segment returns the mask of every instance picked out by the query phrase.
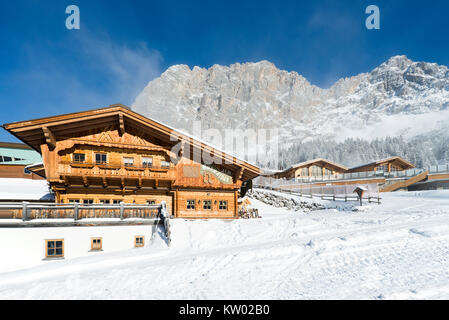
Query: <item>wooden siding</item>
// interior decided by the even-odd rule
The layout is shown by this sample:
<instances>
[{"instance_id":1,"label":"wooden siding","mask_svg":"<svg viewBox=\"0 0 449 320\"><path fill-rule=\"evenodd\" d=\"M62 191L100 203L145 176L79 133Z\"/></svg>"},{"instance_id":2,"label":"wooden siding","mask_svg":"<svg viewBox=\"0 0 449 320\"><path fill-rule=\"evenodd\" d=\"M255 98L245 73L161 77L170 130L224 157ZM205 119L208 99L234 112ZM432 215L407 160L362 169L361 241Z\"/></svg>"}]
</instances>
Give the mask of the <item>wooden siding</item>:
<instances>
[{"instance_id":1,"label":"wooden siding","mask_svg":"<svg viewBox=\"0 0 449 320\"><path fill-rule=\"evenodd\" d=\"M233 192L202 191L180 190L177 194L177 204L178 210L176 216L184 218L236 218L237 216L237 205L236 207L237 195ZM227 201L227 210L219 210L219 200L223 201ZM195 209L187 209L187 200L195 200ZM205 200L210 200L212 206L210 210L202 208Z\"/></svg>"},{"instance_id":2,"label":"wooden siding","mask_svg":"<svg viewBox=\"0 0 449 320\"><path fill-rule=\"evenodd\" d=\"M105 200L128 203L145 204L149 201L166 202L169 212L176 217L195 218L238 218L237 204L238 192L243 182L255 177L261 172L259 168L221 152L203 143L182 134L120 106L113 107L4 125L6 129L40 152L44 163L45 175L55 193L56 202L66 203L76 200L82 202L86 200L95 204ZM223 162L209 165L196 158L200 153L212 155ZM95 156L96 152L108 155L105 163L97 163ZM186 209L186 200L195 200L196 207L194 211ZM152 166L143 166L142 158L152 158ZM203 209L204 200L211 200L211 209ZM74 154L84 154L84 161L75 161ZM225 210L219 208L220 201L227 201L227 206ZM133 158L133 164L125 163L124 158ZM175 133L175 142L170 138Z\"/></svg>"},{"instance_id":3,"label":"wooden siding","mask_svg":"<svg viewBox=\"0 0 449 320\"><path fill-rule=\"evenodd\" d=\"M27 174L25 174L24 170L26 166L24 165L13 165L1 164L0 167L0 178L19 178L36 180L40 180L44 179L42 178L37 175L33 173Z\"/></svg>"}]
</instances>

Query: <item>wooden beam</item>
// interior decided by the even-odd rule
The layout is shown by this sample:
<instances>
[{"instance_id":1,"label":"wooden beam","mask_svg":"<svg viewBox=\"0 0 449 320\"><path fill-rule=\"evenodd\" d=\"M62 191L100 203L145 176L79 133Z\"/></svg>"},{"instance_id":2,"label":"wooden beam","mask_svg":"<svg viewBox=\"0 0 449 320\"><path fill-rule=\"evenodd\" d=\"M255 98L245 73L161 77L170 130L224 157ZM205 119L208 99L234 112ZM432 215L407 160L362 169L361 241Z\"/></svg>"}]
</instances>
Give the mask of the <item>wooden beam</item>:
<instances>
[{"instance_id":1,"label":"wooden beam","mask_svg":"<svg viewBox=\"0 0 449 320\"><path fill-rule=\"evenodd\" d=\"M238 182L237 181L242 179L244 171L244 169L245 168L241 167L236 171L234 178L235 179L234 183Z\"/></svg>"},{"instance_id":2,"label":"wooden beam","mask_svg":"<svg viewBox=\"0 0 449 320\"><path fill-rule=\"evenodd\" d=\"M51 130L47 127L42 127L43 132L45 137L46 144L47 144L50 150L51 150L55 149L56 145L56 140L54 135Z\"/></svg>"},{"instance_id":3,"label":"wooden beam","mask_svg":"<svg viewBox=\"0 0 449 320\"><path fill-rule=\"evenodd\" d=\"M89 184L87 176L82 176L83 181L83 185L86 187L89 187Z\"/></svg>"},{"instance_id":4,"label":"wooden beam","mask_svg":"<svg viewBox=\"0 0 449 320\"><path fill-rule=\"evenodd\" d=\"M122 136L125 132L125 125L123 115L122 113L119 113L119 135Z\"/></svg>"}]
</instances>

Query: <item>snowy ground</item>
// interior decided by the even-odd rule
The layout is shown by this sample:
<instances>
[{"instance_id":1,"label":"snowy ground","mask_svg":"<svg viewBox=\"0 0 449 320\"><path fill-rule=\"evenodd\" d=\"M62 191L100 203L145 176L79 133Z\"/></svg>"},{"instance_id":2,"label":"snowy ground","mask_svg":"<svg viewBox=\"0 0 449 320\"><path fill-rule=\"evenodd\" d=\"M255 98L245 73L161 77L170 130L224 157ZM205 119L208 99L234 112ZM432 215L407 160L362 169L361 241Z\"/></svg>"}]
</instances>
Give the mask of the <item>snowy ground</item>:
<instances>
[{"instance_id":1,"label":"snowy ground","mask_svg":"<svg viewBox=\"0 0 449 320\"><path fill-rule=\"evenodd\" d=\"M162 239L158 238L146 248L113 253L104 253L91 257L52 262L35 268L0 274L0 299L449 299L449 191L444 191L419 192L383 194L383 205L372 204L367 210L355 212L331 209L304 214L274 208L252 200L264 218L257 220L215 221L196 221L172 220L172 246L168 249Z\"/></svg>"}]
</instances>

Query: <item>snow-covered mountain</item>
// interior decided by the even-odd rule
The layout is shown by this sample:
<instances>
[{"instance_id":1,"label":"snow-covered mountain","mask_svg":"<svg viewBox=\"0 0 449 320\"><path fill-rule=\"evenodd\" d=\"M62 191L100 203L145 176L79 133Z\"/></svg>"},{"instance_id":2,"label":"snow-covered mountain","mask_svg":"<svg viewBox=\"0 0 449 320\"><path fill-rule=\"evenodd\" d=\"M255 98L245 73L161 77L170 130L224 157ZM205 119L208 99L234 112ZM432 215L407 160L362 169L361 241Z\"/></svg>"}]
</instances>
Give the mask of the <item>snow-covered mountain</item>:
<instances>
[{"instance_id":1,"label":"snow-covered mountain","mask_svg":"<svg viewBox=\"0 0 449 320\"><path fill-rule=\"evenodd\" d=\"M434 63L414 62L404 56L395 56L372 71L349 78L341 79L328 89L323 89L313 85L296 72L289 72L277 69L272 63L265 61L254 63L235 64L228 66L215 65L208 69L196 67L192 69L185 65L176 65L171 67L158 78L150 82L135 100L132 108L143 114L178 128L191 129L190 120L200 120L204 128L282 128L285 136L300 139L321 136L343 138L360 134L368 139L379 136L405 134L413 135L440 128L449 116L449 68Z\"/></svg>"},{"instance_id":2,"label":"snow-covered mountain","mask_svg":"<svg viewBox=\"0 0 449 320\"><path fill-rule=\"evenodd\" d=\"M410 138L419 135L449 131L449 68L433 63L415 62L404 56L394 56L370 72L338 80L330 89L323 89L311 84L295 71L290 72L277 69L275 65L267 61L262 61L255 63L233 64L229 66L215 65L208 69L197 67L191 69L185 65L176 65L171 67L158 78L150 82L137 97L132 107L136 111L177 128L192 132L191 120L200 120L203 129L214 128L220 129L237 128L244 129L279 128L283 142L307 141L312 138L334 139L340 142L349 137L360 137L367 140L387 136L401 136Z\"/></svg>"}]
</instances>

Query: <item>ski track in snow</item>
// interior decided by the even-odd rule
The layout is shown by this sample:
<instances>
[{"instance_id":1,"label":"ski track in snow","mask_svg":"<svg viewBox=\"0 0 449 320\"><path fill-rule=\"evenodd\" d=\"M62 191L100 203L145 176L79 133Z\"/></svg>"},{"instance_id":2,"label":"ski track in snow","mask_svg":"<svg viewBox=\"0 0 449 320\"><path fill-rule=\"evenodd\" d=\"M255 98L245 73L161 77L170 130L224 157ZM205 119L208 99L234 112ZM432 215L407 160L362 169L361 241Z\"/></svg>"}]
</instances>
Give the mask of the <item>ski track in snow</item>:
<instances>
[{"instance_id":1,"label":"ski track in snow","mask_svg":"<svg viewBox=\"0 0 449 320\"><path fill-rule=\"evenodd\" d=\"M431 191L427 192L384 194L382 205L371 205L366 212L339 211L331 209L304 214L271 207L256 200L251 200L264 218L255 220L217 221L196 221L172 220L172 247L168 248L158 236L146 248L114 253L104 253L94 256L44 263L33 268L0 274L0 299L449 299L449 191Z\"/></svg>"}]
</instances>

